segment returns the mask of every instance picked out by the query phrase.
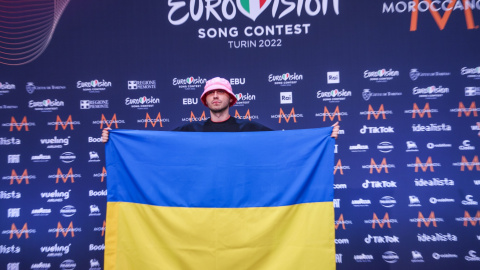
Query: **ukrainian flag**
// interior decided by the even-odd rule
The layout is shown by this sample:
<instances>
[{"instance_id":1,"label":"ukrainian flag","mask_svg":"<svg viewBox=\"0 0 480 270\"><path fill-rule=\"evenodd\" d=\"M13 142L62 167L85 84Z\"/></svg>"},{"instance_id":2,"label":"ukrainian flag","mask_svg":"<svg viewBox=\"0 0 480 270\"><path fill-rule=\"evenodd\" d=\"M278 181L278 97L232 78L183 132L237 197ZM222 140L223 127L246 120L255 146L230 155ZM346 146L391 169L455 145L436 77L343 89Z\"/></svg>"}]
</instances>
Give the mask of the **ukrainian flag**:
<instances>
[{"instance_id":1,"label":"ukrainian flag","mask_svg":"<svg viewBox=\"0 0 480 270\"><path fill-rule=\"evenodd\" d=\"M331 128L282 131L226 133L169 132L121 130L112 130L106 148L108 179L105 269L228 270L246 269L267 270L335 269L333 189L333 171L334 139L330 138Z\"/></svg>"}]
</instances>

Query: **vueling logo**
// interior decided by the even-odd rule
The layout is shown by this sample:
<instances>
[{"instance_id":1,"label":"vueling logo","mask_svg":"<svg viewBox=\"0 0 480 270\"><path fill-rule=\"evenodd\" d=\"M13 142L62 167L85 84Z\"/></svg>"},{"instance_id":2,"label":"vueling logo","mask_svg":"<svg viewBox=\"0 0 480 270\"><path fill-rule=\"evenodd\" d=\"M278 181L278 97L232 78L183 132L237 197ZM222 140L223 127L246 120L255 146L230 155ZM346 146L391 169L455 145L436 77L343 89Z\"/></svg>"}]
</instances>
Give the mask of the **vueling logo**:
<instances>
[{"instance_id":1,"label":"vueling logo","mask_svg":"<svg viewBox=\"0 0 480 270\"><path fill-rule=\"evenodd\" d=\"M29 184L29 176L26 168L23 173L19 178L17 174L17 173L13 168L12 170L10 180L10 184L11 186L14 182L14 180L18 183L16 184L21 184L25 178L25 184Z\"/></svg>"},{"instance_id":2,"label":"vueling logo","mask_svg":"<svg viewBox=\"0 0 480 270\"><path fill-rule=\"evenodd\" d=\"M462 11L463 9L467 29L471 30L480 28L475 24L472 12L472 9L475 9L475 1L460 1L450 0L438 1L426 0L422 1L418 0L408 1L400 1L394 4L393 2L389 4L385 3L383 5L383 9L382 13L395 13L411 12L410 27L410 31L417 31L419 12L429 12L440 30L444 29L453 11L457 10ZM443 10L444 12L443 16L439 15L439 10Z\"/></svg>"},{"instance_id":3,"label":"vueling logo","mask_svg":"<svg viewBox=\"0 0 480 270\"><path fill-rule=\"evenodd\" d=\"M29 237L29 232L31 232L35 233L37 231L35 230L29 230L28 227L27 223L24 224L21 230L17 229L16 225L13 223L12 223L10 232L10 236L9 239L12 239L14 234L16 235L17 239L19 239L21 238L23 233L25 233L25 239L28 239Z\"/></svg>"}]
</instances>

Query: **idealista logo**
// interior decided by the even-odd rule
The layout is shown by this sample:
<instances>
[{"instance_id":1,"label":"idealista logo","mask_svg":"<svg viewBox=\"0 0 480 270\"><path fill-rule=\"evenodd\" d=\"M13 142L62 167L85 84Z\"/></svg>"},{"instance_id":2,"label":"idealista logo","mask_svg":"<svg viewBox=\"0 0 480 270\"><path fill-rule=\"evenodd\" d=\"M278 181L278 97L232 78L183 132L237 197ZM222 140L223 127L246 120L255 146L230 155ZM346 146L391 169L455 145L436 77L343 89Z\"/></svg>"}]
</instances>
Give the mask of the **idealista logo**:
<instances>
[{"instance_id":1,"label":"idealista logo","mask_svg":"<svg viewBox=\"0 0 480 270\"><path fill-rule=\"evenodd\" d=\"M369 111L364 111L360 112L360 115L368 115L367 120L370 120L372 115L376 120L381 116L382 119L386 119L386 115L388 114L392 114L394 113L390 110L385 110L383 104L381 104L378 110L374 110L372 106L369 103L368 110Z\"/></svg>"},{"instance_id":2,"label":"idealista logo","mask_svg":"<svg viewBox=\"0 0 480 270\"><path fill-rule=\"evenodd\" d=\"M415 132L435 132L448 131L446 132L452 131L452 126L444 123L440 124L432 123L432 124L424 126L420 124L413 124L412 127L412 131Z\"/></svg>"},{"instance_id":3,"label":"idealista logo","mask_svg":"<svg viewBox=\"0 0 480 270\"><path fill-rule=\"evenodd\" d=\"M472 101L469 108L467 109L463 103L464 102L459 102L459 106L458 108L450 109L450 112L458 112L458 117L462 117L463 113L466 117L469 117L472 113L474 117L478 117L478 113L480 110L480 108L477 108L476 105L475 101Z\"/></svg>"},{"instance_id":4,"label":"idealista logo","mask_svg":"<svg viewBox=\"0 0 480 270\"><path fill-rule=\"evenodd\" d=\"M234 106L242 106L249 105L251 101L255 101L256 100L256 96L248 93L248 91L246 94L240 93L235 94L237 101ZM198 104L198 99L196 99L196 100Z\"/></svg>"},{"instance_id":5,"label":"idealista logo","mask_svg":"<svg viewBox=\"0 0 480 270\"><path fill-rule=\"evenodd\" d=\"M14 126L15 127L17 131L21 131L23 128L25 131L29 131L29 127L32 126L36 126L35 122L28 122L27 118L25 115L22 119L20 123L19 124L13 115L11 118L11 122L9 123L2 123L2 127L10 127L9 131L11 132L14 130Z\"/></svg>"},{"instance_id":6,"label":"idealista logo","mask_svg":"<svg viewBox=\"0 0 480 270\"><path fill-rule=\"evenodd\" d=\"M373 214L373 218L369 220L364 220L364 223L367 224L372 224L372 229L376 229L376 224L378 224L382 230L386 223L387 225L388 226L386 227L391 228L391 223L398 223L398 220L396 219L390 219L389 216L388 212L386 212L383 218L383 219L380 220L377 216L375 212Z\"/></svg>"},{"instance_id":7,"label":"idealista logo","mask_svg":"<svg viewBox=\"0 0 480 270\"><path fill-rule=\"evenodd\" d=\"M399 71L395 70L391 69L385 70L387 69L382 69L374 71L366 70L364 72L364 78L371 80L369 81L382 82L387 82L393 79L394 78L399 76Z\"/></svg>"},{"instance_id":8,"label":"idealista logo","mask_svg":"<svg viewBox=\"0 0 480 270\"><path fill-rule=\"evenodd\" d=\"M129 80L127 89L130 90L135 90L152 89L156 89L156 80L149 80L143 81Z\"/></svg>"},{"instance_id":9,"label":"idealista logo","mask_svg":"<svg viewBox=\"0 0 480 270\"><path fill-rule=\"evenodd\" d=\"M423 88L415 87L414 87L412 91L412 94L421 98L430 99L434 99L439 98L444 96L442 95L449 93L449 88L444 87L440 86L436 87L437 86L431 86Z\"/></svg>"},{"instance_id":10,"label":"idealista logo","mask_svg":"<svg viewBox=\"0 0 480 270\"><path fill-rule=\"evenodd\" d=\"M370 174L373 174L373 169L375 169L377 173L381 173L383 169L385 173L389 173L388 169L395 168L395 165L393 164L387 164L386 158L383 158L380 164L378 166L376 163L374 159L372 157L371 160L370 165L362 165L362 169L370 169Z\"/></svg>"},{"instance_id":11,"label":"idealista logo","mask_svg":"<svg viewBox=\"0 0 480 270\"><path fill-rule=\"evenodd\" d=\"M137 98L131 99L133 98L127 97L125 100L125 105L134 108L141 110L150 109L148 108L153 108L155 104L159 104L160 103L160 99L152 96L148 98L145 96Z\"/></svg>"},{"instance_id":12,"label":"idealista logo","mask_svg":"<svg viewBox=\"0 0 480 270\"><path fill-rule=\"evenodd\" d=\"M112 120L107 120L107 118L102 113L101 120L96 120L91 123L94 124L100 124L100 130L101 128L102 130L105 123L106 127L111 128L114 123L116 129L117 127L118 129L118 124L125 124L125 121L120 119L119 121L117 118L116 113L114 113L112 118L110 119Z\"/></svg>"},{"instance_id":13,"label":"idealista logo","mask_svg":"<svg viewBox=\"0 0 480 270\"><path fill-rule=\"evenodd\" d=\"M277 118L279 119L278 123L282 123L282 119L284 119L286 123L289 123L290 119L293 118L293 122L295 123L297 122L297 118L301 118L305 117L301 114L295 113L294 107L293 106L288 116L285 114L282 108L280 108L280 111L278 115L271 115L272 120L273 119Z\"/></svg>"},{"instance_id":14,"label":"idealista logo","mask_svg":"<svg viewBox=\"0 0 480 270\"><path fill-rule=\"evenodd\" d=\"M77 82L77 87L78 89L82 89L83 91L87 91L90 93L100 93L100 92L105 90L109 87L112 87L112 83L108 81L102 80L100 81L96 79L88 82L84 82L80 81Z\"/></svg>"},{"instance_id":15,"label":"idealista logo","mask_svg":"<svg viewBox=\"0 0 480 270\"><path fill-rule=\"evenodd\" d=\"M73 179L77 178L81 178L81 174L74 174L73 172L73 168L70 168L67 174L63 174L60 168L57 169L57 174L53 175L49 175L48 178L51 179L55 178L56 180L55 184L59 183L60 178L65 184L70 178L71 183L73 183L76 181Z\"/></svg>"},{"instance_id":16,"label":"idealista logo","mask_svg":"<svg viewBox=\"0 0 480 270\"><path fill-rule=\"evenodd\" d=\"M351 220L344 220L344 218L343 213L339 216L338 220L335 221L335 230L337 230L341 224L342 229L345 230L346 230L345 224L351 225L352 224L353 224Z\"/></svg>"},{"instance_id":17,"label":"idealista logo","mask_svg":"<svg viewBox=\"0 0 480 270\"><path fill-rule=\"evenodd\" d=\"M415 178L414 182L416 187L417 186L429 187L432 186L454 186L454 180L453 180L446 178L442 179L438 178L433 178L430 180L425 180L422 178L418 178L420 179Z\"/></svg>"},{"instance_id":18,"label":"idealista logo","mask_svg":"<svg viewBox=\"0 0 480 270\"><path fill-rule=\"evenodd\" d=\"M480 66L473 68L469 68L465 67L461 68L460 74L463 76L467 76L467 78L478 79L480 79Z\"/></svg>"},{"instance_id":19,"label":"idealista logo","mask_svg":"<svg viewBox=\"0 0 480 270\"><path fill-rule=\"evenodd\" d=\"M436 218L435 215L434 211L431 211L430 215L426 219L423 214L419 210L418 214L418 218L413 218L408 220L413 223L417 223L417 227L422 227L422 223L427 227L429 227L432 222L433 227L437 227L437 222L444 222L444 219L442 218Z\"/></svg>"},{"instance_id":20,"label":"idealista logo","mask_svg":"<svg viewBox=\"0 0 480 270\"><path fill-rule=\"evenodd\" d=\"M36 229L29 229L27 223L24 223L23 227L20 229L17 228L15 224L16 223L12 223L11 228L10 230L4 230L3 229L2 234L10 234L9 239L11 239L15 236L14 235L19 239L24 235L24 238L27 239L29 238L29 234L33 234L36 233Z\"/></svg>"},{"instance_id":21,"label":"idealista logo","mask_svg":"<svg viewBox=\"0 0 480 270\"><path fill-rule=\"evenodd\" d=\"M235 112L234 117L238 119L243 119L251 121L252 119L257 120L259 119L259 116L257 115L251 115L250 111L248 108L247 111L245 114L246 115L242 115L237 111L239 110L235 110Z\"/></svg>"},{"instance_id":22,"label":"idealista logo","mask_svg":"<svg viewBox=\"0 0 480 270\"><path fill-rule=\"evenodd\" d=\"M37 111L46 112L50 112L56 110L58 110L59 107L63 107L64 105L64 101L60 101L56 99L55 100L47 99L42 101L38 101L30 100L27 107L32 108Z\"/></svg>"},{"instance_id":23,"label":"idealista logo","mask_svg":"<svg viewBox=\"0 0 480 270\"><path fill-rule=\"evenodd\" d=\"M173 78L172 83L173 86L178 86L179 89L191 90L195 90L199 88L201 89L206 82L207 82L207 78L202 78L199 76L195 77L191 76L192 77L182 78Z\"/></svg>"},{"instance_id":24,"label":"idealista logo","mask_svg":"<svg viewBox=\"0 0 480 270\"><path fill-rule=\"evenodd\" d=\"M368 235L364 240L366 244L375 243L377 244L382 243L400 243L399 239L400 238L394 235L392 236L371 236L369 233Z\"/></svg>"},{"instance_id":25,"label":"idealista logo","mask_svg":"<svg viewBox=\"0 0 480 270\"><path fill-rule=\"evenodd\" d=\"M0 199L19 199L21 198L21 194L20 192L12 191L9 192L5 191L0 191Z\"/></svg>"},{"instance_id":26,"label":"idealista logo","mask_svg":"<svg viewBox=\"0 0 480 270\"><path fill-rule=\"evenodd\" d=\"M68 226L69 227L64 228L61 223L62 222L58 222L57 227L58 228L54 228L48 229L48 233L56 233L56 237L57 239L61 232L61 235L63 235L63 237L67 237L68 233L69 235L69 232L71 237L75 237L75 233L81 232L82 231L80 227L75 227L73 226L73 222L72 220Z\"/></svg>"},{"instance_id":27,"label":"idealista logo","mask_svg":"<svg viewBox=\"0 0 480 270\"><path fill-rule=\"evenodd\" d=\"M331 103L338 103L338 102L346 100L346 96L347 97L353 96L351 91L345 91L345 89L337 90L339 89L335 89L330 91L326 91L318 90L317 93L317 97L318 99L322 99L322 101L327 101Z\"/></svg>"},{"instance_id":28,"label":"idealista logo","mask_svg":"<svg viewBox=\"0 0 480 270\"><path fill-rule=\"evenodd\" d=\"M9 246L5 245L0 245L0 254L11 254L9 253L17 254L21 252L21 248L22 247L13 245Z\"/></svg>"},{"instance_id":29,"label":"idealista logo","mask_svg":"<svg viewBox=\"0 0 480 270\"><path fill-rule=\"evenodd\" d=\"M419 72L418 69L414 68L415 69L411 69L409 75L411 80L414 81L418 79L420 77L438 77L445 76L449 76L452 74L449 72L427 72Z\"/></svg>"},{"instance_id":30,"label":"idealista logo","mask_svg":"<svg viewBox=\"0 0 480 270\"><path fill-rule=\"evenodd\" d=\"M465 210L464 215L464 217L456 218L454 219L457 221L463 222L463 226L467 228L469 223L472 226L476 226L478 221L480 226L480 210L477 210L476 214L474 216L469 214L469 212Z\"/></svg>"},{"instance_id":31,"label":"idealista logo","mask_svg":"<svg viewBox=\"0 0 480 270\"><path fill-rule=\"evenodd\" d=\"M431 156L429 156L424 164L419 157L416 157L416 159L415 163L413 163L407 164L407 167L413 167L415 168L415 172L419 172L419 168L421 168L422 171L425 172L428 170L430 170L430 172L434 172L434 167L440 167L441 165L440 163L436 163L432 162L432 160Z\"/></svg>"},{"instance_id":32,"label":"idealista logo","mask_svg":"<svg viewBox=\"0 0 480 270\"><path fill-rule=\"evenodd\" d=\"M182 122L186 122L199 121L206 121L207 119L205 112L206 111L202 111L202 112L198 117L191 111L190 117L186 118L182 118Z\"/></svg>"},{"instance_id":33,"label":"idealista logo","mask_svg":"<svg viewBox=\"0 0 480 270\"><path fill-rule=\"evenodd\" d=\"M403 93L401 92L383 92L381 93L377 92L373 92L369 90L371 89L364 89L363 88L362 97L365 101L367 101L372 97L391 97L402 96Z\"/></svg>"},{"instance_id":34,"label":"idealista logo","mask_svg":"<svg viewBox=\"0 0 480 270\"><path fill-rule=\"evenodd\" d=\"M17 173L13 168L10 176L4 176L3 175L2 180L10 180L10 185L12 185L16 182L18 184L22 184L23 180L25 180L25 184L29 185L29 180L32 179L36 179L36 175L29 175L27 170L26 168L20 176L19 177Z\"/></svg>"},{"instance_id":35,"label":"idealista logo","mask_svg":"<svg viewBox=\"0 0 480 270\"><path fill-rule=\"evenodd\" d=\"M273 85L286 86L291 86L295 84L299 81L303 80L303 76L302 74L298 74L295 72L291 75L289 72L279 75L270 74L268 77L268 82L275 84Z\"/></svg>"},{"instance_id":36,"label":"idealista logo","mask_svg":"<svg viewBox=\"0 0 480 270\"><path fill-rule=\"evenodd\" d=\"M163 118L162 119L161 114L159 111L156 117L153 120L147 111L145 119L139 119L138 118L137 123L143 123L146 125L144 126L146 129L149 123L152 127L155 127L157 123L158 125L159 123L159 127L163 127L163 123L170 122L169 118Z\"/></svg>"},{"instance_id":37,"label":"idealista logo","mask_svg":"<svg viewBox=\"0 0 480 270\"><path fill-rule=\"evenodd\" d=\"M214 18L221 23L223 20L232 20L236 17L237 11L247 17L254 21L271 5L271 12L265 12L266 16L271 13L272 18L276 18L280 19L295 10L299 18L304 12L310 16L317 16L322 11L324 16L328 9L328 1L324 0L320 6L320 1L311 1L299 0L298 3L292 2L286 2L278 0L236 0L238 1L229 0L217 1L214 5L210 1L196 0L180 0L174 2L171 0L168 3L170 10L168 14L168 20L173 25L182 25L190 18L195 21L199 21L205 14L205 19ZM335 14L339 15L339 0L332 0L332 4ZM198 7L196 11L194 10L196 1ZM279 15L276 13L282 11ZM282 4L280 7L280 1Z\"/></svg>"},{"instance_id":38,"label":"idealista logo","mask_svg":"<svg viewBox=\"0 0 480 270\"><path fill-rule=\"evenodd\" d=\"M472 12L473 9L479 9L475 7L475 1L456 1L442 0L438 1L426 0L424 1L414 0L412 1L404 1L392 2L388 4L384 2L383 4L382 13L400 13L409 12L411 13L410 24L410 31L416 31L418 26L418 21L419 13L431 15L440 30L444 29L453 11L457 14L463 13L466 23L466 28L470 30L478 28L475 24ZM440 10L444 12L442 17L439 12ZM428 15L423 15L429 17Z\"/></svg>"},{"instance_id":39,"label":"idealista logo","mask_svg":"<svg viewBox=\"0 0 480 270\"><path fill-rule=\"evenodd\" d=\"M70 130L74 130L73 124L74 125L79 125L81 124L80 121L73 121L71 116L70 114L66 120L67 121L62 121L62 120L58 114L55 122L48 122L47 125L50 126L55 126L55 130L59 130L59 126L61 126L63 130L68 129L66 128L70 127Z\"/></svg>"},{"instance_id":40,"label":"idealista logo","mask_svg":"<svg viewBox=\"0 0 480 270\"><path fill-rule=\"evenodd\" d=\"M339 106L336 106L334 111L332 112L331 113L327 107L328 106L324 106L324 112L322 113L317 113L316 112L315 117L323 117L323 121L325 122L327 117L331 120L329 121L341 121L341 117L344 116L348 116L348 113L346 112L341 112L339 108ZM334 119L337 118L336 120Z\"/></svg>"},{"instance_id":41,"label":"idealista logo","mask_svg":"<svg viewBox=\"0 0 480 270\"><path fill-rule=\"evenodd\" d=\"M472 160L471 162L464 156L462 156L461 160L462 161L451 164L454 166L460 166L460 170L463 171L465 171L465 166L468 170L469 171L474 171L475 168L477 170L475 171L480 171L480 163L479 159L477 155L475 155Z\"/></svg>"},{"instance_id":42,"label":"idealista logo","mask_svg":"<svg viewBox=\"0 0 480 270\"><path fill-rule=\"evenodd\" d=\"M0 146L5 145L19 145L21 144L21 140L17 138L13 137L9 138L5 137L0 137Z\"/></svg>"}]
</instances>

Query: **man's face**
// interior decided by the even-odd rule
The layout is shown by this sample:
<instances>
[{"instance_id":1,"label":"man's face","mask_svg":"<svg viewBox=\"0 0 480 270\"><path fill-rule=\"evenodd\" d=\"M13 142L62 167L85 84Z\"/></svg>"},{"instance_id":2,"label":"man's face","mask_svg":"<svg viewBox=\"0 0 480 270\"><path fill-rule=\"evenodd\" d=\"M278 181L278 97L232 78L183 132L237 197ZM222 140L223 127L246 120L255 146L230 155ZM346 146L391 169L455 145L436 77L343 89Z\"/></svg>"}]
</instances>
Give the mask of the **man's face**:
<instances>
[{"instance_id":1,"label":"man's face","mask_svg":"<svg viewBox=\"0 0 480 270\"><path fill-rule=\"evenodd\" d=\"M228 93L226 91L222 90L213 90L209 92L208 91L206 98L206 103L208 107L212 112L216 113L221 112L228 109L229 107L230 101L230 97Z\"/></svg>"}]
</instances>

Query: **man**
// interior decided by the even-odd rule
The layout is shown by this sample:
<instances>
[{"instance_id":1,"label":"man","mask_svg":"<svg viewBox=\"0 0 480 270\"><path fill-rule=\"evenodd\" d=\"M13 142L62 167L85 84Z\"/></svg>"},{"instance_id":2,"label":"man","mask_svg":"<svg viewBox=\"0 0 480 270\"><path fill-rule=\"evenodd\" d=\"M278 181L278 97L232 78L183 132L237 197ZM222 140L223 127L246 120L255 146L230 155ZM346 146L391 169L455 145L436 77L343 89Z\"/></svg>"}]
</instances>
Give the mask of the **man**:
<instances>
[{"instance_id":1,"label":"man","mask_svg":"<svg viewBox=\"0 0 480 270\"><path fill-rule=\"evenodd\" d=\"M229 107L233 106L237 101L230 84L227 79L216 77L206 82L201 98L202 103L210 109L210 117L208 120L200 122L193 122L179 127L173 130L176 131L205 132L234 132L257 131L271 131L272 129L258 123L246 120L237 119L229 114ZM109 128L107 128L102 131L102 142L107 143L109 136ZM339 126L337 121L333 126L333 130L331 136L336 139L338 136Z\"/></svg>"}]
</instances>

